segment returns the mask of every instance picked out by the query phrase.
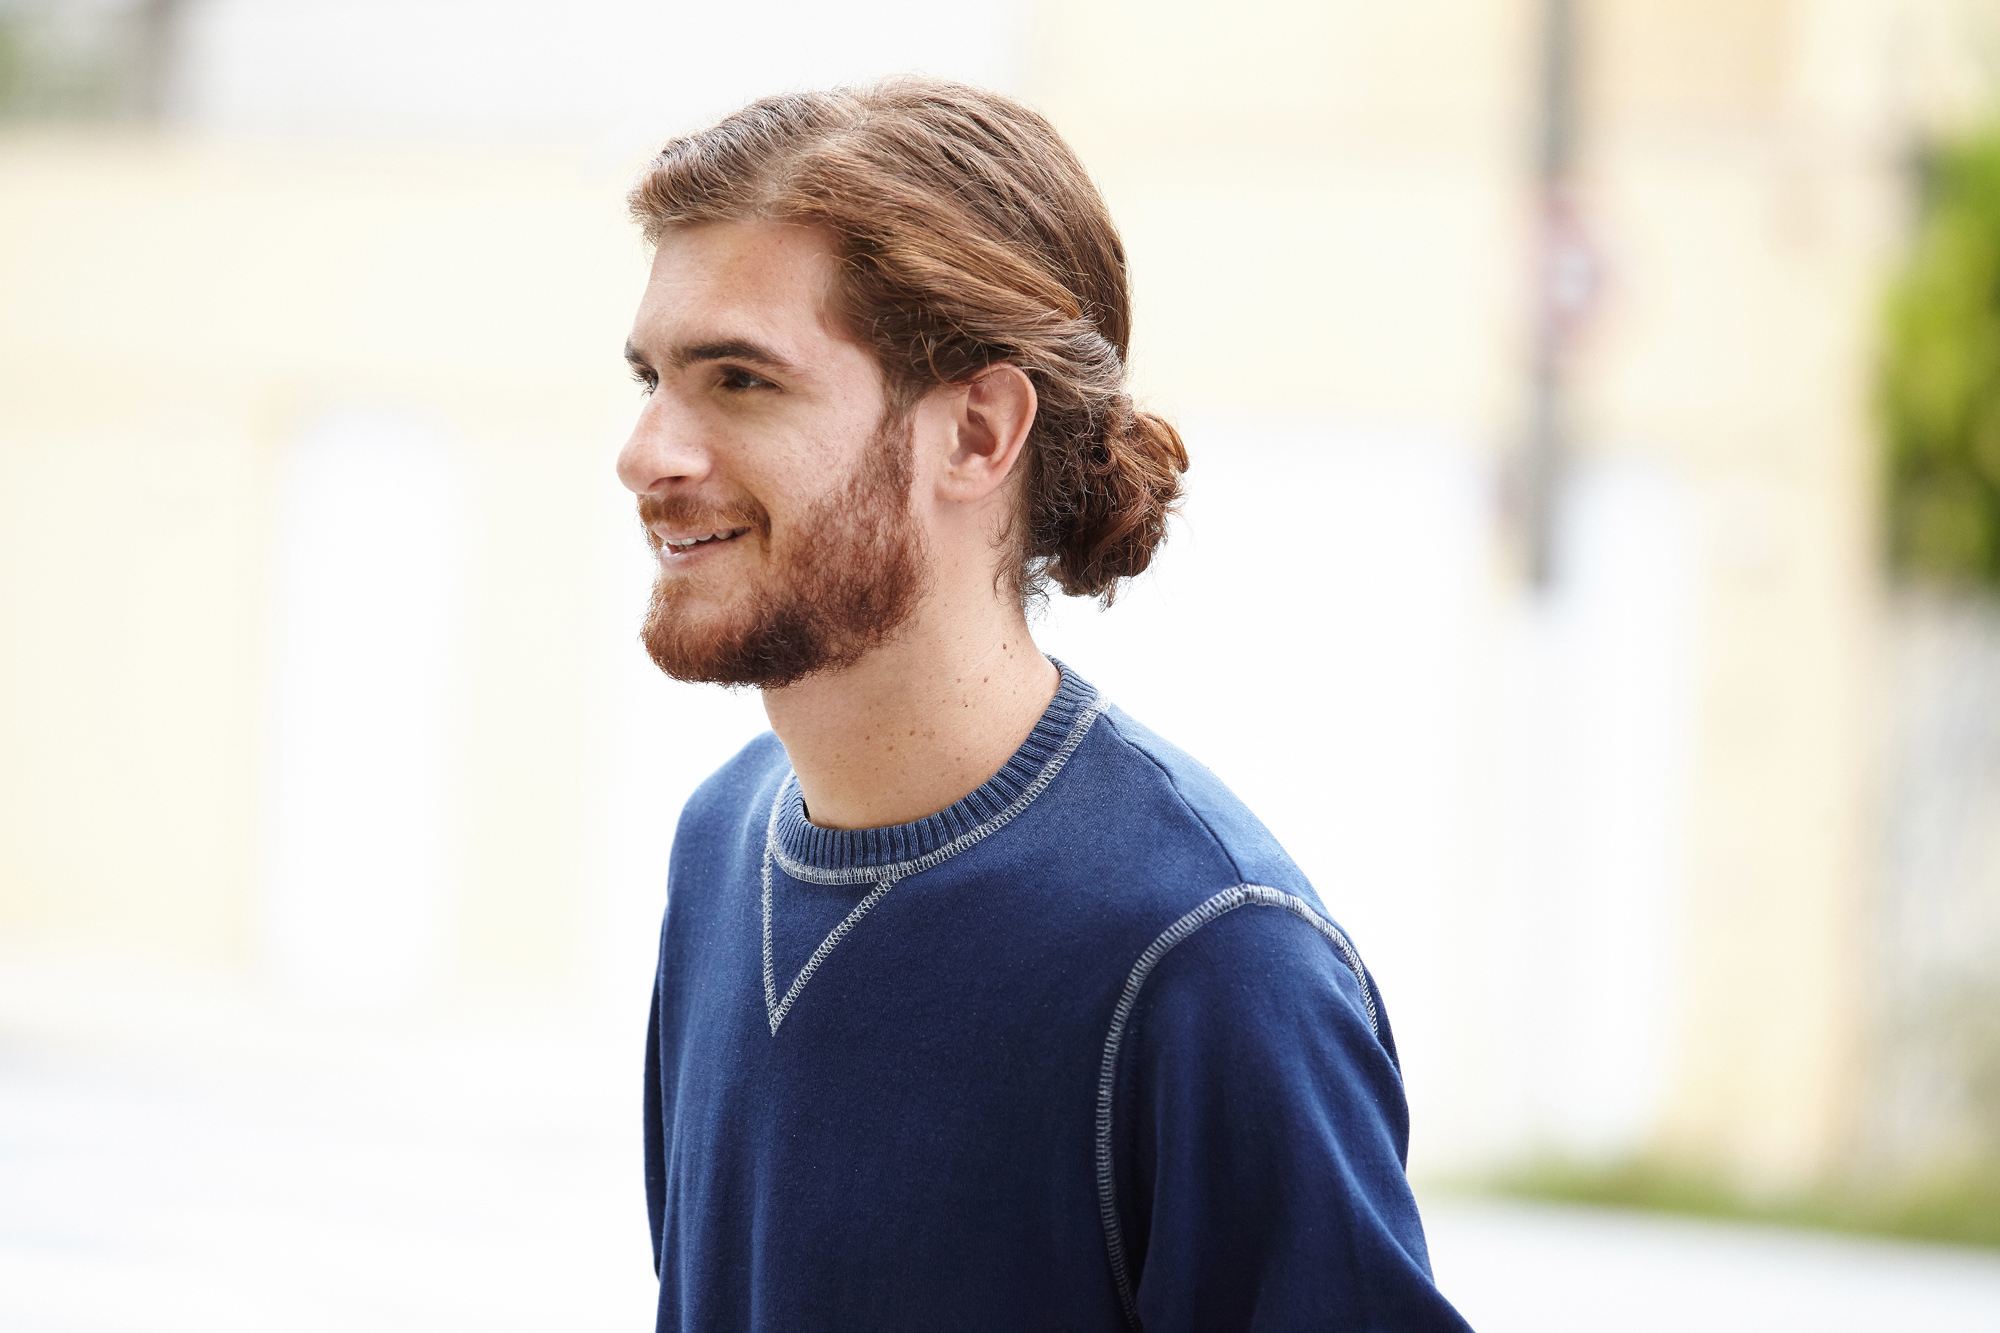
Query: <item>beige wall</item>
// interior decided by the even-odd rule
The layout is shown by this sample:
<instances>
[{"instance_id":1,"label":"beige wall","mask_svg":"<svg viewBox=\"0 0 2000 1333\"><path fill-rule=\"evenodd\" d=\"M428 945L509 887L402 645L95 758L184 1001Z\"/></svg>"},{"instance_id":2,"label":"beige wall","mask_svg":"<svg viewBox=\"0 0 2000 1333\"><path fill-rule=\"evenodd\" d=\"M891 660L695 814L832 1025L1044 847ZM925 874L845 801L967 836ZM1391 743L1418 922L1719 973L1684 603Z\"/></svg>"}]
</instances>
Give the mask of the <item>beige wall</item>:
<instances>
[{"instance_id":1,"label":"beige wall","mask_svg":"<svg viewBox=\"0 0 2000 1333\"><path fill-rule=\"evenodd\" d=\"M1587 206L1607 236L1610 282L1600 324L1579 368L1586 433L1596 447L1663 458L1697 490L1702 516L1702 657L1682 945L1689 984L1663 1136L1672 1147L1718 1156L1769 1180L1787 1180L1837 1161L1852 1125L1867 989L1864 900L1872 867L1865 766L1877 640L1868 398L1876 292L1899 239L1902 141L1884 79L1897 7L1878 4L1665 4L1628 0L1591 9Z\"/></svg>"},{"instance_id":2,"label":"beige wall","mask_svg":"<svg viewBox=\"0 0 2000 1333\"><path fill-rule=\"evenodd\" d=\"M10 637L0 719L6 825L0 921L14 950L75 945L245 969L258 964L259 873L270 800L273 585L278 470L287 449L331 411L381 407L443 424L469 516L463 662L447 728L461 865L453 878L463 970L531 975L580 967L574 915L557 910L595 829L587 772L602 731L579 722L576 701L589 696L586 571L600 552L577 533L626 423L616 348L644 261L618 210L621 171L473 153L299 152L134 138L17 136L0 146L1 376L0 525L10 549L0 582Z\"/></svg>"},{"instance_id":3,"label":"beige wall","mask_svg":"<svg viewBox=\"0 0 2000 1333\"><path fill-rule=\"evenodd\" d=\"M1868 393L1876 292L1902 236L1909 184L1900 166L1912 130L1967 114L1986 87L1971 55L1992 22L1976 5L1888 0L1583 0L1576 202L1604 274L1571 362L1579 469L1622 458L1654 468L1693 498L1696 679L1675 938L1677 1032L1655 1140L1782 1182L1839 1160L1853 1129L1865 1027L1865 916L1873 858L1869 767L1879 633ZM1473 453L1510 448L1523 420L1537 3L1387 6L1045 6L1035 92L1098 170L1131 243L1141 294L1135 355L1141 379L1172 404L1299 420L1426 422L1452 433ZM1504 748L1484 748L1482 783L1504 791L1514 762ZM1470 853L1466 891L1504 880ZM1474 849L1493 842L1475 810L1463 835Z\"/></svg>"},{"instance_id":4,"label":"beige wall","mask_svg":"<svg viewBox=\"0 0 2000 1333\"><path fill-rule=\"evenodd\" d=\"M1143 387L1173 408L1254 412L1283 419L1416 422L1490 445L1520 355L1515 258L1529 245L1517 173L1524 146L1527 28L1515 5L1436 0L1388 6L1147 4L1120 0L1090 6L1042 5L1026 93L1059 125L1099 180L1129 245L1136 293L1134 367Z\"/></svg>"}]
</instances>

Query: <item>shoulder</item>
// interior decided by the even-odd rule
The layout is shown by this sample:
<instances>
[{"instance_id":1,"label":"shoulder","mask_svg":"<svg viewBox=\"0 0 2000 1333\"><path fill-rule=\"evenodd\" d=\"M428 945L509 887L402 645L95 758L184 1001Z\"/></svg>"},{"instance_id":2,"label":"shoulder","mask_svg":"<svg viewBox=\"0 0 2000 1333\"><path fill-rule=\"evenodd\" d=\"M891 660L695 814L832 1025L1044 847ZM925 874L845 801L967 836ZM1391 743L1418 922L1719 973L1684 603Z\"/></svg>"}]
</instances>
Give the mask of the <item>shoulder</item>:
<instances>
[{"instance_id":1,"label":"shoulder","mask_svg":"<svg viewBox=\"0 0 2000 1333\"><path fill-rule=\"evenodd\" d=\"M1121 978L1150 965L1199 929L1212 936L1197 952L1205 956L1238 946L1237 936L1258 949L1255 939L1270 931L1303 962L1342 966L1353 1001L1365 1013L1364 987L1357 987L1347 961L1351 948L1312 883L1267 827L1217 774L1181 747L1100 696L1095 719L1061 781L1065 788L1037 846L1061 848L1070 894L1062 910L1087 925ZM1212 930L1207 923L1244 911L1268 921L1255 929Z\"/></svg>"},{"instance_id":2,"label":"shoulder","mask_svg":"<svg viewBox=\"0 0 2000 1333\"><path fill-rule=\"evenodd\" d=\"M790 768L786 752L775 734L767 730L753 738L698 785L681 810L675 838L675 857L699 847L754 834L760 845L776 792Z\"/></svg>"},{"instance_id":3,"label":"shoulder","mask_svg":"<svg viewBox=\"0 0 2000 1333\"><path fill-rule=\"evenodd\" d=\"M1309 883L1269 829L1216 774L1184 750L1112 703L1104 702L1087 741L1089 770L1098 776L1086 800L1095 806L1091 815L1104 842L1119 847L1131 867L1175 884L1174 905L1183 910L1228 885L1248 883L1268 884L1313 900L1315 894Z\"/></svg>"},{"instance_id":4,"label":"shoulder","mask_svg":"<svg viewBox=\"0 0 2000 1333\"><path fill-rule=\"evenodd\" d=\"M719 805L732 805L760 790L769 795L773 784L790 770L786 752L774 732L767 730L752 738L733 755L702 781L688 801L686 812L695 813L707 811Z\"/></svg>"}]
</instances>

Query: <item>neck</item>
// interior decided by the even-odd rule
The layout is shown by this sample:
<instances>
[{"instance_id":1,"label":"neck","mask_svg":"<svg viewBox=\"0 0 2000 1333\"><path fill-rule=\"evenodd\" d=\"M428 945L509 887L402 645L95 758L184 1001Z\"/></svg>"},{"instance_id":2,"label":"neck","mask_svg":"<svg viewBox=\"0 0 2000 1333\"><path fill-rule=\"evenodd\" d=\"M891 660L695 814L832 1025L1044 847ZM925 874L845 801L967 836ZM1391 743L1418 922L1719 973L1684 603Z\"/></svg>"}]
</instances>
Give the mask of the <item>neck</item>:
<instances>
[{"instance_id":1,"label":"neck","mask_svg":"<svg viewBox=\"0 0 2000 1333\"><path fill-rule=\"evenodd\" d=\"M795 770L812 824L843 829L880 827L914 821L952 805L994 775L1027 737L1055 694L1061 673L1035 648L1024 619L1016 612L984 627L927 627L918 623L850 668L763 694L767 715Z\"/></svg>"}]
</instances>

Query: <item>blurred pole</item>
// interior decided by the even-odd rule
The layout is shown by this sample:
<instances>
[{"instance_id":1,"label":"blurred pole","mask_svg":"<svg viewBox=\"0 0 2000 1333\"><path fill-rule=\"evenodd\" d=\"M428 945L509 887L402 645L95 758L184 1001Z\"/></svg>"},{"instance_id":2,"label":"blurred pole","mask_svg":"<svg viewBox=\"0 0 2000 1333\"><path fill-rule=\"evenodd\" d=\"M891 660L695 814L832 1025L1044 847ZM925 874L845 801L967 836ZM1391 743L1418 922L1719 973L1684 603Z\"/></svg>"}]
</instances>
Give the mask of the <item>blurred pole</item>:
<instances>
[{"instance_id":1,"label":"blurred pole","mask_svg":"<svg viewBox=\"0 0 2000 1333\"><path fill-rule=\"evenodd\" d=\"M1515 464L1511 494L1525 578L1532 589L1546 590L1554 576L1553 531L1569 445L1565 377L1565 348L1595 287L1596 262L1576 214L1572 196L1572 178L1576 147L1576 0L1542 0L1536 174L1536 260L1528 430Z\"/></svg>"},{"instance_id":2,"label":"blurred pole","mask_svg":"<svg viewBox=\"0 0 2000 1333\"><path fill-rule=\"evenodd\" d=\"M132 14L136 44L134 80L131 92L135 111L146 122L156 124L164 120L171 111L179 32L185 9L184 0L141 0Z\"/></svg>"}]
</instances>

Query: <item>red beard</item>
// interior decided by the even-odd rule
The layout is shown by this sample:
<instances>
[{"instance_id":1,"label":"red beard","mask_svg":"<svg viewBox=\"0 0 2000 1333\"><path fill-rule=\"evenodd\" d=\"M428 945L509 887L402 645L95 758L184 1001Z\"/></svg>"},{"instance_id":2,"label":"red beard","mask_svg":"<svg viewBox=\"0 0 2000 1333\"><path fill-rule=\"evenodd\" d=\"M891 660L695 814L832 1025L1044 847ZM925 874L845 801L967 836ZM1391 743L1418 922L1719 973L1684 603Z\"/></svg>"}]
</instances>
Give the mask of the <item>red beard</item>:
<instances>
[{"instance_id":1,"label":"red beard","mask_svg":"<svg viewBox=\"0 0 2000 1333\"><path fill-rule=\"evenodd\" d=\"M773 545L769 515L760 505L713 525L750 527L738 540L762 545L762 565L754 570L726 568L707 573L707 586L696 591L680 577L665 574L656 582L640 638L655 665L677 680L772 689L853 665L905 623L929 586L929 553L910 510L914 434L909 417L885 412L855 473L841 490L816 502L788 531L782 550ZM675 502L640 496L641 522L687 528L704 526L712 515L697 515ZM756 553L747 550L727 557L740 564ZM718 605L700 609L702 599Z\"/></svg>"}]
</instances>

